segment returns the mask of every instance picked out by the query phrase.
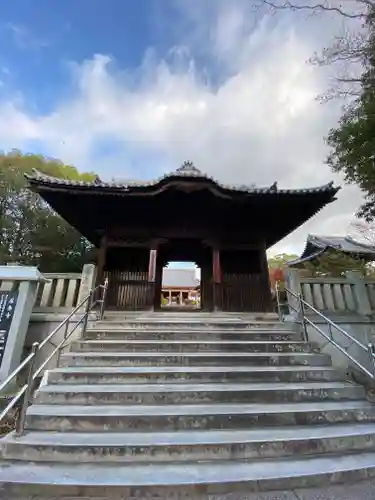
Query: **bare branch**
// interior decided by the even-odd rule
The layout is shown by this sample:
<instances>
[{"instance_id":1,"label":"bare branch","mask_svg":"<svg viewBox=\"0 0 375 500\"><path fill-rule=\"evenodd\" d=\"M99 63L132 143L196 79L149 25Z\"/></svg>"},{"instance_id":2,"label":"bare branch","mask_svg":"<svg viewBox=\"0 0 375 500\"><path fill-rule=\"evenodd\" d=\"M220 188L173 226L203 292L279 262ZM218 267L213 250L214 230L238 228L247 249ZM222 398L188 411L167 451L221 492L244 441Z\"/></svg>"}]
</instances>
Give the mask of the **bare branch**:
<instances>
[{"instance_id":1,"label":"bare branch","mask_svg":"<svg viewBox=\"0 0 375 500\"><path fill-rule=\"evenodd\" d=\"M361 84L362 81L361 78L352 78L338 77L336 78L337 82L342 83L356 83Z\"/></svg>"},{"instance_id":2,"label":"bare branch","mask_svg":"<svg viewBox=\"0 0 375 500\"><path fill-rule=\"evenodd\" d=\"M344 90L334 87L332 87L327 90L324 94L319 94L316 98L317 101L323 104L331 101L335 99L341 99L356 98L360 96L360 89L356 90Z\"/></svg>"},{"instance_id":3,"label":"bare branch","mask_svg":"<svg viewBox=\"0 0 375 500\"><path fill-rule=\"evenodd\" d=\"M361 12L351 13L344 10L338 6L330 6L327 2L310 5L299 5L292 3L288 0L281 4L276 4L269 0L262 0L263 3L277 10L314 11L320 11L333 12L339 14L345 18L354 19L362 19L366 18L367 12ZM374 2L370 0L357 0L355 2L363 5L367 7L367 9L374 6Z\"/></svg>"},{"instance_id":4,"label":"bare branch","mask_svg":"<svg viewBox=\"0 0 375 500\"><path fill-rule=\"evenodd\" d=\"M375 11L375 0L257 0L274 12L288 10L296 12L304 11L309 13L305 17L313 15L335 15L342 19L340 32L333 35L332 43L310 57L307 62L313 65L330 68L330 81L328 91L317 97L318 101L325 102L338 98L355 98L360 95L363 82L362 76L366 66L366 62L371 56L370 50L368 22L370 13Z\"/></svg>"},{"instance_id":5,"label":"bare branch","mask_svg":"<svg viewBox=\"0 0 375 500\"><path fill-rule=\"evenodd\" d=\"M320 54L316 53L307 61L311 64L321 66L326 66L337 63L343 62L358 63L362 63L363 59L368 55L367 39L368 37L366 32L360 32L360 33L345 29L340 36L335 36L332 45L323 49Z\"/></svg>"},{"instance_id":6,"label":"bare branch","mask_svg":"<svg viewBox=\"0 0 375 500\"><path fill-rule=\"evenodd\" d=\"M371 246L375 246L375 224L367 222L362 219L358 219L349 223L347 232L348 236L352 238L353 240L363 244L367 244Z\"/></svg>"}]
</instances>

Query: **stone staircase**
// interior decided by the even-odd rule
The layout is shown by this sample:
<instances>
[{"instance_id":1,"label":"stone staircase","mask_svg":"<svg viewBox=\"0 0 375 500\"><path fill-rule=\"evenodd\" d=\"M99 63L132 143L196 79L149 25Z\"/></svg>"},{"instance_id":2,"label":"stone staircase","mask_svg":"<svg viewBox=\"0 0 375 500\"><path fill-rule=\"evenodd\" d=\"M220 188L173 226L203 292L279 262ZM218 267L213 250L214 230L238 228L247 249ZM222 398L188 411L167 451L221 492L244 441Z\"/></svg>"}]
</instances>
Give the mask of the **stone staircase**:
<instances>
[{"instance_id":1,"label":"stone staircase","mask_svg":"<svg viewBox=\"0 0 375 500\"><path fill-rule=\"evenodd\" d=\"M91 324L83 340L74 342L61 359L62 366L46 375L27 416L25 435L18 438L11 434L1 440L0 483L7 483L18 490L53 496L86 496L110 498L118 494L126 498L206 498L227 493L288 489L363 479L375 475L375 405L367 402L363 387L346 381L344 375L332 367L329 356L319 353L315 346L301 341L301 334L272 315L261 315L156 313L152 314L109 315L102 321Z\"/></svg>"}]
</instances>

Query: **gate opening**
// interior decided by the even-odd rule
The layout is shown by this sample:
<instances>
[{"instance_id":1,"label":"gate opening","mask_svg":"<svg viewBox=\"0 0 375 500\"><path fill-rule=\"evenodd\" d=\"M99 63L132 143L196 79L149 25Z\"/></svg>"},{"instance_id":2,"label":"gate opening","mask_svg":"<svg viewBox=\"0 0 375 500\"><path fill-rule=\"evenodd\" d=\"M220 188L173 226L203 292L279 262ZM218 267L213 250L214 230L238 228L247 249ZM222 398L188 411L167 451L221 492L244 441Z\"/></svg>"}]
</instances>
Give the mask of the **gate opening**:
<instances>
[{"instance_id":1,"label":"gate opening","mask_svg":"<svg viewBox=\"0 0 375 500\"><path fill-rule=\"evenodd\" d=\"M163 268L161 298L161 308L172 310L197 310L201 308L200 277L200 268L193 262L170 262Z\"/></svg>"}]
</instances>

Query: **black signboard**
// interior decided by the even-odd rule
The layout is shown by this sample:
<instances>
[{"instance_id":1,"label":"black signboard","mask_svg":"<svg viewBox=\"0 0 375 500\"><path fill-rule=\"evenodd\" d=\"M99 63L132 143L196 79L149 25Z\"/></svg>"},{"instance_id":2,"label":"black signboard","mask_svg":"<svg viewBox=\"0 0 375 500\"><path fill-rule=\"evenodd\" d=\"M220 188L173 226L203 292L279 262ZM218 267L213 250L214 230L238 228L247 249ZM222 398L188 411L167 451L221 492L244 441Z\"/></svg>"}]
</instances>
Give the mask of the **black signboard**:
<instances>
[{"instance_id":1,"label":"black signboard","mask_svg":"<svg viewBox=\"0 0 375 500\"><path fill-rule=\"evenodd\" d=\"M18 291L0 291L0 367L1 367L9 332L11 325L18 296Z\"/></svg>"}]
</instances>

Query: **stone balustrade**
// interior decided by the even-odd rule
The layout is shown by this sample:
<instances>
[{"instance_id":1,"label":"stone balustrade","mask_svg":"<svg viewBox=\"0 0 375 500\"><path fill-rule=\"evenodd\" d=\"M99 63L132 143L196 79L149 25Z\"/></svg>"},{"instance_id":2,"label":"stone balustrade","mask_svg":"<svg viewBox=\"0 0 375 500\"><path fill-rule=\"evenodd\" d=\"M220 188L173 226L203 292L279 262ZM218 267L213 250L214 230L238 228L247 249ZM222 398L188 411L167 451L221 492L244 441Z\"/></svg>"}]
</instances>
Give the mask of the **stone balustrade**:
<instances>
[{"instance_id":1,"label":"stone balustrade","mask_svg":"<svg viewBox=\"0 0 375 500\"><path fill-rule=\"evenodd\" d=\"M49 281L46 283L40 284L38 288L34 309L59 308L57 309L64 308L70 309L74 308L77 304L81 282L82 273L60 273L58 274L46 273L42 275Z\"/></svg>"},{"instance_id":2,"label":"stone balustrade","mask_svg":"<svg viewBox=\"0 0 375 500\"><path fill-rule=\"evenodd\" d=\"M340 278L324 277L306 277L299 271L295 269L288 269L286 272L286 285L293 293L300 293L305 301L316 309L323 312L333 314L350 314L370 315L375 314L375 280L364 277L357 271L350 271L346 272L345 276ZM295 299L289 295L288 299L290 306L295 307ZM307 308L306 312L307 314L312 311Z\"/></svg>"},{"instance_id":3,"label":"stone balustrade","mask_svg":"<svg viewBox=\"0 0 375 500\"><path fill-rule=\"evenodd\" d=\"M84 266L81 273L43 273L43 277L48 281L39 284L37 290L33 312L37 313L60 312L70 312L88 293L90 288L95 286L96 268L92 263ZM4 290L11 289L14 284L10 281L0 281L0 290Z\"/></svg>"},{"instance_id":4,"label":"stone balustrade","mask_svg":"<svg viewBox=\"0 0 375 500\"><path fill-rule=\"evenodd\" d=\"M34 302L25 339L24 338L23 358L29 354L33 342L42 342L46 336L63 321L72 310L88 296L89 290L95 287L96 277L96 266L92 264L84 265L81 273L44 273L41 281L36 284L36 289L33 299ZM36 366L39 366L62 339L64 334L64 329L60 330L50 343L49 341L38 354L36 360ZM16 280L4 279L0 279L0 291L11 290L19 285ZM77 321L81 318L84 311L84 307L73 316L68 329L73 329ZM50 364L48 364L47 369L56 367L56 359L52 359ZM77 328L76 332L72 337L71 341L79 337L81 329Z\"/></svg>"}]
</instances>

